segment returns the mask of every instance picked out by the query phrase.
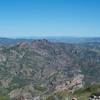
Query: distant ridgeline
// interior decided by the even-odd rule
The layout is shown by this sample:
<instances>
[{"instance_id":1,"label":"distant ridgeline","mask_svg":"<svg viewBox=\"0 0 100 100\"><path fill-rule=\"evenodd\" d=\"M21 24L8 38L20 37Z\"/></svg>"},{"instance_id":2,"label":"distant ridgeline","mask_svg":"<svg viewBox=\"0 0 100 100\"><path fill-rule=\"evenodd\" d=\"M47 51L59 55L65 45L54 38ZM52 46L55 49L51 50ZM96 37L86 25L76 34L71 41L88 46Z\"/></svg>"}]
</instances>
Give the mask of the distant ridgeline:
<instances>
[{"instance_id":1,"label":"distant ridgeline","mask_svg":"<svg viewBox=\"0 0 100 100\"><path fill-rule=\"evenodd\" d=\"M17 39L11 38L0 38L0 45L4 44L2 45L9 45L7 44L11 45L16 44L22 42L32 42L33 40L42 39L48 39L49 41L56 42L69 43L100 43L100 38L95 38L97 37L91 38L84 38L74 37L76 38L72 37L62 37L56 36L58 37L40 37L26 38L15 38Z\"/></svg>"}]
</instances>

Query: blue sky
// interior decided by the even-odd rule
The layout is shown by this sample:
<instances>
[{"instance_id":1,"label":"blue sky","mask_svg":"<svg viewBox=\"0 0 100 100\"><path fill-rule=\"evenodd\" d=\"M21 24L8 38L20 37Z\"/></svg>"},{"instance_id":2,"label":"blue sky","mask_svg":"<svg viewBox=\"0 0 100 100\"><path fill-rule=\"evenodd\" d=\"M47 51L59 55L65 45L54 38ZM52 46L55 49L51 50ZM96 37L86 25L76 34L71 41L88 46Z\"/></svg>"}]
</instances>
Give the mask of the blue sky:
<instances>
[{"instance_id":1,"label":"blue sky","mask_svg":"<svg viewBox=\"0 0 100 100\"><path fill-rule=\"evenodd\" d=\"M82 37L91 37L96 36L96 37L100 36L100 0L0 0L0 37L25 37L44 36L63 36Z\"/></svg>"}]
</instances>

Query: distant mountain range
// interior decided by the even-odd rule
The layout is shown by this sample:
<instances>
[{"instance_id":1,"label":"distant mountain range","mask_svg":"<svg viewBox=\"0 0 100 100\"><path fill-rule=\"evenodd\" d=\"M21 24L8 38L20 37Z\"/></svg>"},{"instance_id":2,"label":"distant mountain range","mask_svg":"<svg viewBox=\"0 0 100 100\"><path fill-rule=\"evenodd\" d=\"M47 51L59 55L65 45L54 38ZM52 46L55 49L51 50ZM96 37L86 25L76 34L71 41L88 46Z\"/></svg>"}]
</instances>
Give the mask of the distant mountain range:
<instances>
[{"instance_id":1,"label":"distant mountain range","mask_svg":"<svg viewBox=\"0 0 100 100\"><path fill-rule=\"evenodd\" d=\"M48 39L49 41L56 42L69 43L85 43L90 42L88 43L95 42L93 43L97 42L95 43L100 43L100 38L99 37L87 38L83 38L79 37L81 38L77 37L43 37L45 38L41 37L42 38L36 37L32 37L34 38L26 38L28 39L24 38L15 38L17 39L9 38L0 38L0 44L7 45L12 45L18 43L27 41L28 42L32 42L33 40L40 39Z\"/></svg>"}]
</instances>

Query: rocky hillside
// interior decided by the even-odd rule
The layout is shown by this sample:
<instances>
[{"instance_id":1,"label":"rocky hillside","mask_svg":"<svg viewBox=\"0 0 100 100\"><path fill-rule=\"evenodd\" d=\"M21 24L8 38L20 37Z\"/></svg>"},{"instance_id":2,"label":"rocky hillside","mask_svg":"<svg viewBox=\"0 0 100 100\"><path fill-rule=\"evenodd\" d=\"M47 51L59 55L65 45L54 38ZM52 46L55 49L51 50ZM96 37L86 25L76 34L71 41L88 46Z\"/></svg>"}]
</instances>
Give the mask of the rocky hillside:
<instances>
[{"instance_id":1,"label":"rocky hillside","mask_svg":"<svg viewBox=\"0 0 100 100\"><path fill-rule=\"evenodd\" d=\"M24 100L24 98L28 98L26 100L36 100L40 100L38 99L46 96L44 95L48 95L55 91L56 88L64 84L65 85L67 81L71 82L72 79L73 81L75 77L80 75L84 76L84 80L81 80L86 84L92 84L96 83L100 81L100 77L97 76L100 74L100 47L99 43L88 43L80 44L56 43L50 42L44 39L42 40L35 40L31 42L26 42L18 43L14 45L1 45L0 48L0 93L1 97L5 99L6 97L15 100L15 99L20 100ZM76 85L77 81L75 84Z\"/></svg>"}]
</instances>

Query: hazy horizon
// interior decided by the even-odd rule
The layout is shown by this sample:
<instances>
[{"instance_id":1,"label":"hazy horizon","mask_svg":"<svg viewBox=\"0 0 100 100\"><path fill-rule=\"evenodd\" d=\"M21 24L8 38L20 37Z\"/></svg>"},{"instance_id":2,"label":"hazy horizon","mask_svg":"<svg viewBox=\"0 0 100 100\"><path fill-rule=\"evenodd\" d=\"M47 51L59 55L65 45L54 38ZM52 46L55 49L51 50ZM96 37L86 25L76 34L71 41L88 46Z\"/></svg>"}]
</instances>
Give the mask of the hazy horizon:
<instances>
[{"instance_id":1,"label":"hazy horizon","mask_svg":"<svg viewBox=\"0 0 100 100\"><path fill-rule=\"evenodd\" d=\"M77 36L28 36L14 37L5 37L7 36L3 37L5 36L2 37L1 35L0 39L94 39L98 38L99 40L100 36L93 36L91 37L87 36L89 37Z\"/></svg>"}]
</instances>

